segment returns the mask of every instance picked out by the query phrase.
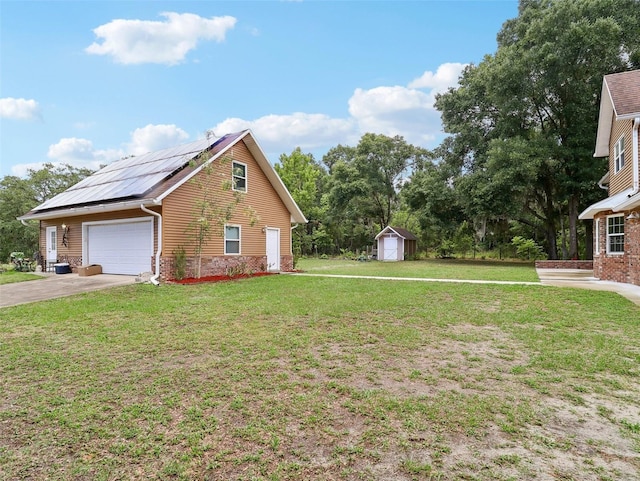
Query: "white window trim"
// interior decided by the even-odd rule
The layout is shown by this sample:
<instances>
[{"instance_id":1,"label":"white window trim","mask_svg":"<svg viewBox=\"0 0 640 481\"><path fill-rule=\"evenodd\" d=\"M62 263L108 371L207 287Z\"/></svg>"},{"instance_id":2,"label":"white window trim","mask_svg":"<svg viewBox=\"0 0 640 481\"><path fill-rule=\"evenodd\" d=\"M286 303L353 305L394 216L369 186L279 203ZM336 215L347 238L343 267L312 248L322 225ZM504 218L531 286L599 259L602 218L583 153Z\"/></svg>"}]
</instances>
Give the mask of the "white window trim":
<instances>
[{"instance_id":1,"label":"white window trim","mask_svg":"<svg viewBox=\"0 0 640 481\"><path fill-rule=\"evenodd\" d=\"M248 170L247 165L248 164L234 160L232 162L232 189L239 192L246 193L248 190ZM236 185L235 179L236 177L244 179L245 189L236 189L235 185ZM236 164L244 167L244 177L236 176L235 173L235 166Z\"/></svg>"},{"instance_id":2,"label":"white window trim","mask_svg":"<svg viewBox=\"0 0 640 481\"><path fill-rule=\"evenodd\" d=\"M614 145L614 173L617 173L624 168L625 163L624 152L625 154L624 138L623 134L616 142ZM622 144L622 149L620 149L620 144Z\"/></svg>"},{"instance_id":3,"label":"white window trim","mask_svg":"<svg viewBox=\"0 0 640 481\"><path fill-rule=\"evenodd\" d=\"M225 229L224 234L225 232L224 239L224 255L241 255L241 246L242 230L241 225L231 224L225 224L224 229ZM227 239L227 230L226 232L227 227L238 227L238 239ZM227 252L227 241L238 242L238 253L233 252L231 253Z\"/></svg>"},{"instance_id":4,"label":"white window trim","mask_svg":"<svg viewBox=\"0 0 640 481\"><path fill-rule=\"evenodd\" d=\"M607 221L606 224L606 253L609 255L624 255L624 214L617 214L615 215L610 215L606 217ZM623 234L609 234L609 218L622 218L623 222ZM619 252L614 252L610 250L610 238L613 236L622 236L623 240L623 251Z\"/></svg>"},{"instance_id":5,"label":"white window trim","mask_svg":"<svg viewBox=\"0 0 640 481\"><path fill-rule=\"evenodd\" d=\"M594 223L595 239L594 251L594 255L600 255L600 218L596 218Z\"/></svg>"}]
</instances>

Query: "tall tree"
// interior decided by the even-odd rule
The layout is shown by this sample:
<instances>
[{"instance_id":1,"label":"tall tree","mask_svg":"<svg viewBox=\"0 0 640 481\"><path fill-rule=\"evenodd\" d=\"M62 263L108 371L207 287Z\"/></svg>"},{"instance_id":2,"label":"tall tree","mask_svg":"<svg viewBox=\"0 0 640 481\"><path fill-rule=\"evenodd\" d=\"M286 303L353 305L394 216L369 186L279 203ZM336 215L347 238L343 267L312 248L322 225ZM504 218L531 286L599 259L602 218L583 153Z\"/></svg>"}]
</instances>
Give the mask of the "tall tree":
<instances>
[{"instance_id":1,"label":"tall tree","mask_svg":"<svg viewBox=\"0 0 640 481\"><path fill-rule=\"evenodd\" d=\"M327 173L315 160L312 154L304 154L298 146L290 155L280 154L279 161L274 166L278 174L309 222L305 225L293 230L293 241L294 253L301 254L308 254L317 253L318 245L318 236L324 216L325 208L321 201L321 189L327 178Z\"/></svg>"},{"instance_id":2,"label":"tall tree","mask_svg":"<svg viewBox=\"0 0 640 481\"><path fill-rule=\"evenodd\" d=\"M603 75L640 66L640 2L634 0L521 0L518 17L505 23L498 36L498 49L495 54L486 56L480 64L465 69L458 88L437 97L436 107L441 111L445 130L454 135L454 142L449 144L450 153L456 152L462 157L455 161L459 167L460 185L467 190L468 209L490 215L508 215L535 228L541 225L545 235L548 257L557 258L556 238L561 217L569 218L570 238L568 257L576 257L578 252L577 213L600 196L596 183L606 170L606 161L595 162L591 157L595 140L598 100ZM514 206L521 207L521 213L514 212Z\"/></svg>"},{"instance_id":3,"label":"tall tree","mask_svg":"<svg viewBox=\"0 0 640 481\"><path fill-rule=\"evenodd\" d=\"M29 169L26 178L22 178L15 176L4 176L0 182L0 261L7 261L12 251L22 251L29 256L38 249L38 223L32 222L26 226L16 219L38 205L60 193L90 175L93 171L83 168L77 168L67 164L57 166L47 163L39 170Z\"/></svg>"},{"instance_id":4,"label":"tall tree","mask_svg":"<svg viewBox=\"0 0 640 481\"><path fill-rule=\"evenodd\" d=\"M402 136L389 137L381 134L368 133L363 135L356 147L352 148L340 146L329 151L323 158L323 162L331 167L331 183L329 197L333 210L345 214L351 212L350 219L366 220L371 226L376 225L381 228L391 224L399 198L399 189L416 165L422 165L429 154L424 150L407 143Z\"/></svg>"}]
</instances>

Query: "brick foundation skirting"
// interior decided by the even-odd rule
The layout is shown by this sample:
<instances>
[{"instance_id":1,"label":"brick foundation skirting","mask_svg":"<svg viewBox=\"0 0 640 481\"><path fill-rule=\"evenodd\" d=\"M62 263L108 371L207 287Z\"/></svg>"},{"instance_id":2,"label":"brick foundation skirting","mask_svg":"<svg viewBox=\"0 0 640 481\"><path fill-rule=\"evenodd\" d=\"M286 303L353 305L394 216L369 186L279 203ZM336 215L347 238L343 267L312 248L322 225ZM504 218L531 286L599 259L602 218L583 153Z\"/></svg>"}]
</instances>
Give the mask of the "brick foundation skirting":
<instances>
[{"instance_id":1,"label":"brick foundation skirting","mask_svg":"<svg viewBox=\"0 0 640 481\"><path fill-rule=\"evenodd\" d=\"M247 274L267 271L267 263L266 256L207 256L202 258L200 277L240 274ZM164 281L175 279L175 257L161 257L160 264L160 279ZM286 255L280 257L280 270L286 272L293 271L293 256ZM196 259L193 257L187 257L185 278L195 277L196 273Z\"/></svg>"},{"instance_id":2,"label":"brick foundation skirting","mask_svg":"<svg viewBox=\"0 0 640 481\"><path fill-rule=\"evenodd\" d=\"M593 270L593 260L540 260L535 262L535 268L558 269L570 269Z\"/></svg>"}]
</instances>

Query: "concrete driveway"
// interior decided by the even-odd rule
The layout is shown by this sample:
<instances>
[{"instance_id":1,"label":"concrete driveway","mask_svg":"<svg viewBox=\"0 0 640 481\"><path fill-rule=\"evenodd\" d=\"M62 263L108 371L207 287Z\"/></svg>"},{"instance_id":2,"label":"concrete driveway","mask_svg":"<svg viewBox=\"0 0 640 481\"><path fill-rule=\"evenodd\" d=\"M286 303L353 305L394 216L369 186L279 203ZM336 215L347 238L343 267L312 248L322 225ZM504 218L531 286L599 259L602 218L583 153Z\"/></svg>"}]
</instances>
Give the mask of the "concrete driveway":
<instances>
[{"instance_id":1,"label":"concrete driveway","mask_svg":"<svg viewBox=\"0 0 640 481\"><path fill-rule=\"evenodd\" d=\"M136 276L102 274L82 277L77 274L41 274L45 279L0 285L0 308L73 295L75 294L135 283Z\"/></svg>"}]
</instances>

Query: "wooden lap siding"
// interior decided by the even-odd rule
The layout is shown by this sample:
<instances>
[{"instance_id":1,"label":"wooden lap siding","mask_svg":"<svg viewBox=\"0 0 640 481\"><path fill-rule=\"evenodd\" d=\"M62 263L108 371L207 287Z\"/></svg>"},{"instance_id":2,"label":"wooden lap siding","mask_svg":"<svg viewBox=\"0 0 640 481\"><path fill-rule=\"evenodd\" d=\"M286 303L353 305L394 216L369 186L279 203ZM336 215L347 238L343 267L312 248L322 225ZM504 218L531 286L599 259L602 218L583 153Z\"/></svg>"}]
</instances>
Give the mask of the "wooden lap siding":
<instances>
[{"instance_id":1,"label":"wooden lap siding","mask_svg":"<svg viewBox=\"0 0 640 481\"><path fill-rule=\"evenodd\" d=\"M255 271L266 270L266 233L261 230L267 227L280 228L281 270L292 270L291 241L291 215L242 140L228 152L228 157L247 166L247 191L241 203L236 206L232 219L227 223L241 226L241 255L224 255L224 236L218 225L214 225L212 235L203 249L203 268L202 275L214 275L225 274L227 267L244 268ZM188 181L166 197L163 201L163 247L161 273L163 280L172 278L174 271L174 251L180 246L184 247L188 256L193 256L194 244L193 234L189 233L189 224L197 213L196 208L198 200L202 199L202 192L192 181ZM222 183L231 181L232 161L215 160L212 174L199 174L199 181L208 180L219 201L217 207L224 207L233 201L233 191L222 191ZM256 215L256 223L251 227L247 208L252 208ZM187 270L187 276L193 275L193 271Z\"/></svg>"},{"instance_id":2,"label":"wooden lap siding","mask_svg":"<svg viewBox=\"0 0 640 481\"><path fill-rule=\"evenodd\" d=\"M632 140L632 120L625 120L619 121L613 123L610 139L610 144L609 151L611 154L609 160L610 186L608 195L612 196L624 190L632 185L633 181ZM623 134L625 139L625 163L623 168L617 174L615 171L614 146Z\"/></svg>"}]
</instances>

